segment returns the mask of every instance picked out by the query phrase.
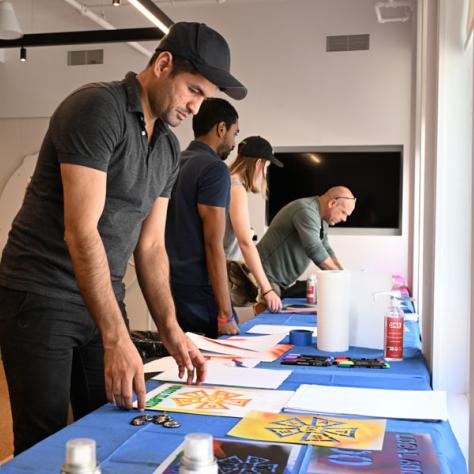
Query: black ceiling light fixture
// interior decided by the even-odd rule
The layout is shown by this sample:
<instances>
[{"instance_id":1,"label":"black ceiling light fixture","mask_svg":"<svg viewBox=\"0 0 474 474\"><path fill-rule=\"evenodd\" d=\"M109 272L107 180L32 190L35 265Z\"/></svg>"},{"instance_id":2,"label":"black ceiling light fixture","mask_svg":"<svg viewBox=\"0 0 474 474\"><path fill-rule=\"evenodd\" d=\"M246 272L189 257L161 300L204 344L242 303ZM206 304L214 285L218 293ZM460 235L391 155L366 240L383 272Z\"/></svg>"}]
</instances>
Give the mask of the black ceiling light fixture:
<instances>
[{"instance_id":1,"label":"black ceiling light fixture","mask_svg":"<svg viewBox=\"0 0 474 474\"><path fill-rule=\"evenodd\" d=\"M81 44L108 43L117 43L147 41L155 41L159 40L166 34L170 27L174 22L150 0L129 0L130 3L134 2L140 5L139 10L143 14L158 27L117 29L105 30L94 30L44 33L26 34L22 38L14 39L0 39L0 49L5 48L55 46Z\"/></svg>"},{"instance_id":2,"label":"black ceiling light fixture","mask_svg":"<svg viewBox=\"0 0 474 474\"><path fill-rule=\"evenodd\" d=\"M114 43L138 41L154 41L159 40L164 36L163 32L156 28L133 28L129 29L107 30L94 30L67 32L41 33L39 34L26 34L21 39L15 40L0 40L0 48L30 47L51 46L82 44L109 43Z\"/></svg>"},{"instance_id":3,"label":"black ceiling light fixture","mask_svg":"<svg viewBox=\"0 0 474 474\"><path fill-rule=\"evenodd\" d=\"M20 49L20 61L22 62L26 62L27 58L27 51L26 47L22 46Z\"/></svg>"},{"instance_id":4,"label":"black ceiling light fixture","mask_svg":"<svg viewBox=\"0 0 474 474\"><path fill-rule=\"evenodd\" d=\"M121 0L113 0L112 5L115 6L120 6L121 4Z\"/></svg>"}]
</instances>

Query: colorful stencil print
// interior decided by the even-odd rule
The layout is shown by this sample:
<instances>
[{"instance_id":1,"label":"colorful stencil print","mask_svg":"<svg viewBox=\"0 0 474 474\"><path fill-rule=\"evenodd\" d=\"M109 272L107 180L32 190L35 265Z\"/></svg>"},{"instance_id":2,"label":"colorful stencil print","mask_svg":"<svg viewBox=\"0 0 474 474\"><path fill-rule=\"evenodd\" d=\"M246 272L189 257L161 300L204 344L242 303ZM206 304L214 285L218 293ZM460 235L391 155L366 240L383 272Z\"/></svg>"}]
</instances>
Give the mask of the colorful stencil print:
<instances>
[{"instance_id":1,"label":"colorful stencil print","mask_svg":"<svg viewBox=\"0 0 474 474\"><path fill-rule=\"evenodd\" d=\"M214 386L201 386L165 383L148 393L147 397L146 408L150 410L179 412L220 416L242 417L251 410L264 410L279 413L294 393L290 391L284 391L234 387Z\"/></svg>"},{"instance_id":2,"label":"colorful stencil print","mask_svg":"<svg viewBox=\"0 0 474 474\"><path fill-rule=\"evenodd\" d=\"M247 456L244 458L234 455L219 459L219 471L225 474L235 473L242 474L253 474L274 473L278 472L279 464L273 463L271 459L254 456Z\"/></svg>"},{"instance_id":3,"label":"colorful stencil print","mask_svg":"<svg viewBox=\"0 0 474 474\"><path fill-rule=\"evenodd\" d=\"M441 472L438 460L429 434L420 433L386 432L382 451L365 450L359 451L318 446L313 448L309 464L306 469L307 474L352 474L356 473L365 474L404 474L413 473L437 474Z\"/></svg>"},{"instance_id":4,"label":"colorful stencil print","mask_svg":"<svg viewBox=\"0 0 474 474\"><path fill-rule=\"evenodd\" d=\"M301 446L289 444L264 443L236 440L228 440L214 439L214 454L217 459L219 474L291 474L295 473L295 465L299 465L302 461L305 453ZM183 443L158 467L154 474L178 474L179 470L179 466L183 455Z\"/></svg>"},{"instance_id":5,"label":"colorful stencil print","mask_svg":"<svg viewBox=\"0 0 474 474\"><path fill-rule=\"evenodd\" d=\"M325 418L321 418L314 416L308 424L297 417L272 423L266 429L274 433L282 438L300 434L303 441L328 442L337 442L342 438L351 438L355 440L357 428L345 426L345 422Z\"/></svg>"},{"instance_id":6,"label":"colorful stencil print","mask_svg":"<svg viewBox=\"0 0 474 474\"><path fill-rule=\"evenodd\" d=\"M250 412L235 426L229 431L228 435L243 438L266 441L275 441L287 443L309 444L313 445L358 450L363 450L367 449L376 450L382 449L386 422L380 419L374 420L348 419L316 415L278 414L258 411L254 410Z\"/></svg>"},{"instance_id":7,"label":"colorful stencil print","mask_svg":"<svg viewBox=\"0 0 474 474\"><path fill-rule=\"evenodd\" d=\"M146 403L145 407L151 409L162 401L169 397L170 395L179 390L180 390L181 386L179 385L172 385L167 388L156 395L150 398L146 401Z\"/></svg>"},{"instance_id":8,"label":"colorful stencil print","mask_svg":"<svg viewBox=\"0 0 474 474\"><path fill-rule=\"evenodd\" d=\"M210 392L210 393L203 389L192 391L171 398L173 399L179 407L190 406L188 407L194 406L194 408L208 410L222 409L226 410L229 409L229 405L242 407L247 405L252 400L249 398L240 398L243 394L220 390Z\"/></svg>"}]
</instances>

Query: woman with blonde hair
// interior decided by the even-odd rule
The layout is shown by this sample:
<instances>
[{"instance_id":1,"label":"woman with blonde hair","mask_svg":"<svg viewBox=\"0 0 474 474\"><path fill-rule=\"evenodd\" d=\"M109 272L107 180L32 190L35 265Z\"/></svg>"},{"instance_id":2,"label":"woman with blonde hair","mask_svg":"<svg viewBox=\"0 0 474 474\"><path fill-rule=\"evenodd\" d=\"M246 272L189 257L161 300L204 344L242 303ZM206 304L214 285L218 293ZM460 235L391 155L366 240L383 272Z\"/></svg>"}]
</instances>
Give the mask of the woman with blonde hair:
<instances>
[{"instance_id":1,"label":"woman with blonde hair","mask_svg":"<svg viewBox=\"0 0 474 474\"><path fill-rule=\"evenodd\" d=\"M262 137L254 136L245 139L239 144L237 159L230 165L231 181L231 188L229 212L227 218L224 244L227 260L243 260L258 284L260 294L270 311L275 312L280 310L282 306L280 298L272 288L265 273L257 250L252 238L252 234L249 220L248 201L248 192L256 193L261 192L265 196L266 186L266 168L271 163L282 168L282 163L274 157L270 143Z\"/></svg>"}]
</instances>

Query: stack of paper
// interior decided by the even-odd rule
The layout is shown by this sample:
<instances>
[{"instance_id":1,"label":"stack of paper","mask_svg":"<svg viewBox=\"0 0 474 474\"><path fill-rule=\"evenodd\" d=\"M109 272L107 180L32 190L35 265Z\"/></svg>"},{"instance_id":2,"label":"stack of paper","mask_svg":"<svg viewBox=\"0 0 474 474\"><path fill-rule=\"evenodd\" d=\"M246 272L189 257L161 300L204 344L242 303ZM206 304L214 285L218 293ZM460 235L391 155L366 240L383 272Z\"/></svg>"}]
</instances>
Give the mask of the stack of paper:
<instances>
[{"instance_id":1,"label":"stack of paper","mask_svg":"<svg viewBox=\"0 0 474 474\"><path fill-rule=\"evenodd\" d=\"M186 334L199 349L208 353L230 355L240 357L257 359L261 361L271 361L275 360L294 346L287 344L277 344L282 338L286 337L285 333L275 334L264 336L247 337L237 336L230 337L226 339L215 340L189 332Z\"/></svg>"},{"instance_id":2,"label":"stack of paper","mask_svg":"<svg viewBox=\"0 0 474 474\"><path fill-rule=\"evenodd\" d=\"M317 328L313 326L298 326L276 325L267 325L263 324L261 325L256 325L247 331L248 333L265 334L283 334L288 335L290 331L295 330L311 330L315 338L317 335Z\"/></svg>"},{"instance_id":3,"label":"stack of paper","mask_svg":"<svg viewBox=\"0 0 474 474\"><path fill-rule=\"evenodd\" d=\"M279 387L284 381L291 374L291 370L277 370L253 368L244 368L230 367L217 363L212 363L207 365L207 370L205 383L208 384L262 388L274 389ZM160 374L154 377L154 380L174 382L183 382L184 377L180 378L178 374L178 369L177 366Z\"/></svg>"},{"instance_id":4,"label":"stack of paper","mask_svg":"<svg viewBox=\"0 0 474 474\"><path fill-rule=\"evenodd\" d=\"M313 304L302 303L300 304L285 304L280 312L280 313L299 314L316 314L317 312L317 305Z\"/></svg>"},{"instance_id":5,"label":"stack of paper","mask_svg":"<svg viewBox=\"0 0 474 474\"><path fill-rule=\"evenodd\" d=\"M237 367L250 368L254 367L259 363L259 359L237 357L228 355L206 355L204 356L208 364L220 364L227 367ZM177 368L177 364L174 358L170 356L167 356L144 364L144 373L162 372L175 369Z\"/></svg>"},{"instance_id":6,"label":"stack of paper","mask_svg":"<svg viewBox=\"0 0 474 474\"><path fill-rule=\"evenodd\" d=\"M285 407L285 411L292 411L315 412L360 415L373 417L428 420L447 420L447 408L446 391L428 391L392 390L361 388L340 387L313 385L301 385Z\"/></svg>"}]
</instances>

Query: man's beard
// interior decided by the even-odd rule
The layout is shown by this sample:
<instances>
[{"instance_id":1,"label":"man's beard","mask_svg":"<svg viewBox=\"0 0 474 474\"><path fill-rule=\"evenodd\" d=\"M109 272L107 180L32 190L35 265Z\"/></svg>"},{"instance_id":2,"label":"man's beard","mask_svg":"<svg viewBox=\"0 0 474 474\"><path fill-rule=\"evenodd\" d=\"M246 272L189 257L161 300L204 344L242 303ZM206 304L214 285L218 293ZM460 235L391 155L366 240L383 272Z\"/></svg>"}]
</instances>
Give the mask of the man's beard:
<instances>
[{"instance_id":1,"label":"man's beard","mask_svg":"<svg viewBox=\"0 0 474 474\"><path fill-rule=\"evenodd\" d=\"M229 147L223 145L220 149L217 150L217 153L221 159L221 160L225 161L227 159L234 147L229 148Z\"/></svg>"}]
</instances>

